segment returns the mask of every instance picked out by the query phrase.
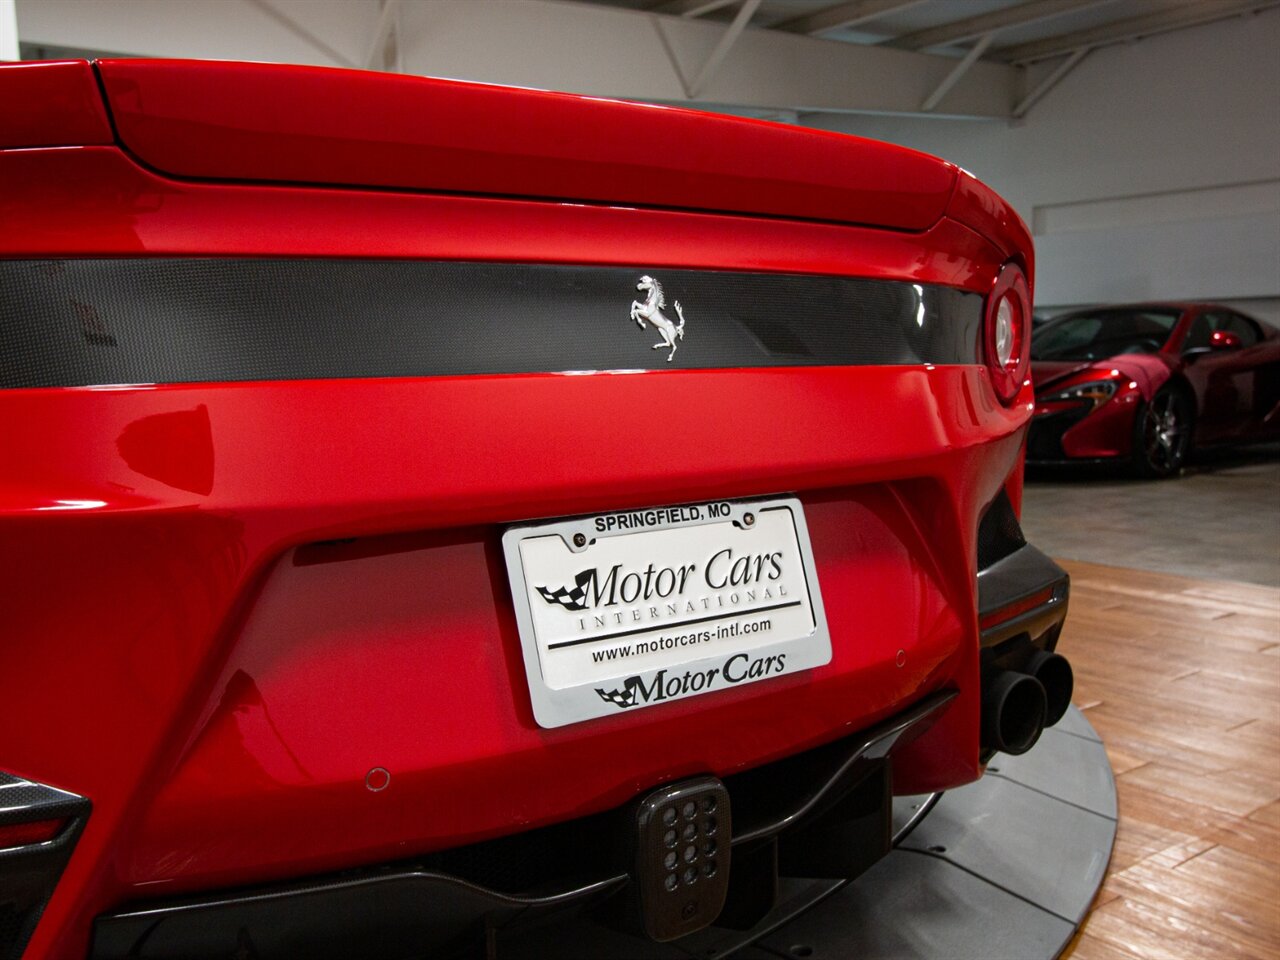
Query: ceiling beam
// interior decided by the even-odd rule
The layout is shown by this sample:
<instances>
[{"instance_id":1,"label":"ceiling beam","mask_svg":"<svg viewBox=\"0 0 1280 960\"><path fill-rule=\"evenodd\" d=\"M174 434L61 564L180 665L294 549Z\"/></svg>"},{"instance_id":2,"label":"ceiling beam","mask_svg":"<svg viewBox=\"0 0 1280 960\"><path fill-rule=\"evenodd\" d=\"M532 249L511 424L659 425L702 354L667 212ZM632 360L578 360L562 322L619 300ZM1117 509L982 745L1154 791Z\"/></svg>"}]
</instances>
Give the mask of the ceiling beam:
<instances>
[{"instance_id":1,"label":"ceiling beam","mask_svg":"<svg viewBox=\"0 0 1280 960\"><path fill-rule=\"evenodd\" d=\"M688 92L689 97L695 99L699 96L721 65L730 50L760 5L763 0L744 0L730 25L726 30L698 73L689 85Z\"/></svg>"},{"instance_id":2,"label":"ceiling beam","mask_svg":"<svg viewBox=\"0 0 1280 960\"><path fill-rule=\"evenodd\" d=\"M1029 63L1066 54L1081 48L1090 48L1128 41L1155 34L1229 18L1280 5L1280 0L1197 0L1154 13L1101 25L1097 27L999 49L994 52L995 57L1014 63Z\"/></svg>"},{"instance_id":3,"label":"ceiling beam","mask_svg":"<svg viewBox=\"0 0 1280 960\"><path fill-rule=\"evenodd\" d=\"M659 3L652 7L649 12L681 16L685 18L697 18L732 5L739 0L668 0L668 2Z\"/></svg>"},{"instance_id":4,"label":"ceiling beam","mask_svg":"<svg viewBox=\"0 0 1280 960\"><path fill-rule=\"evenodd\" d=\"M348 67L356 68L361 66L323 41L308 29L274 7L266 0L248 0L252 5L293 35L338 64Z\"/></svg>"},{"instance_id":5,"label":"ceiling beam","mask_svg":"<svg viewBox=\"0 0 1280 960\"><path fill-rule=\"evenodd\" d=\"M401 0L383 0L383 4L378 16L373 37L365 56L363 66L370 69L387 69L386 49L388 41L397 26L398 8Z\"/></svg>"},{"instance_id":6,"label":"ceiling beam","mask_svg":"<svg viewBox=\"0 0 1280 960\"><path fill-rule=\"evenodd\" d=\"M1023 26L1114 1L1110 0L1029 0L1029 2L906 34L887 41L886 46L902 49L917 50L960 43L1016 26Z\"/></svg>"},{"instance_id":7,"label":"ceiling beam","mask_svg":"<svg viewBox=\"0 0 1280 960\"><path fill-rule=\"evenodd\" d=\"M920 109L926 113L932 111L942 99L969 70L988 48L993 39L993 34L987 34L980 38L978 42L971 48L952 70L923 102Z\"/></svg>"},{"instance_id":8,"label":"ceiling beam","mask_svg":"<svg viewBox=\"0 0 1280 960\"><path fill-rule=\"evenodd\" d=\"M1039 84L1022 98L1015 106L1013 110L1013 118L1018 119L1023 118L1033 106L1066 76L1090 51L1090 47L1081 47L1074 51L1045 77Z\"/></svg>"},{"instance_id":9,"label":"ceiling beam","mask_svg":"<svg viewBox=\"0 0 1280 960\"><path fill-rule=\"evenodd\" d=\"M927 0L854 0L822 8L811 13L772 24L769 28L813 36L834 30L849 27L887 15L896 11L919 5Z\"/></svg>"},{"instance_id":10,"label":"ceiling beam","mask_svg":"<svg viewBox=\"0 0 1280 960\"><path fill-rule=\"evenodd\" d=\"M861 44L839 43L771 29L753 29L744 22L715 65L709 56L730 39L728 24L704 18L687 18L595 4L584 17L582 4L551 0L492 3L470 0L433 0L429 3L401 3L404 70L408 72L663 103L702 104L732 110L920 114L920 106L956 66L955 59ZM1020 69L981 58L947 95L942 106L948 116L1007 118L1022 89ZM539 36L539 57L528 56L529 36ZM371 29L372 14L366 14L361 53ZM743 15L742 0L729 13ZM696 95L689 92L701 73ZM96 9L101 0L85 0Z\"/></svg>"}]
</instances>

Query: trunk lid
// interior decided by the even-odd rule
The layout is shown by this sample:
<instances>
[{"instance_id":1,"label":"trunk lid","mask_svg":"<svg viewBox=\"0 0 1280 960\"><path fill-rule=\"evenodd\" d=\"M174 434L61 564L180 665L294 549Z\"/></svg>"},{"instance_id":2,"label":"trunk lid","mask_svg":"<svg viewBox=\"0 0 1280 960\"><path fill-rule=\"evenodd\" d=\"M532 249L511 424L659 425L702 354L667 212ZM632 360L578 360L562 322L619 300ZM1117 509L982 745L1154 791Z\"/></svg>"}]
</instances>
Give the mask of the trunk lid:
<instances>
[{"instance_id":1,"label":"trunk lid","mask_svg":"<svg viewBox=\"0 0 1280 960\"><path fill-rule=\"evenodd\" d=\"M120 141L137 157L161 172L180 177L379 187L663 207L851 223L909 231L924 231L944 215L958 174L952 164L905 148L849 136L661 106L435 79L313 67L190 61L102 60L97 66Z\"/></svg>"}]
</instances>

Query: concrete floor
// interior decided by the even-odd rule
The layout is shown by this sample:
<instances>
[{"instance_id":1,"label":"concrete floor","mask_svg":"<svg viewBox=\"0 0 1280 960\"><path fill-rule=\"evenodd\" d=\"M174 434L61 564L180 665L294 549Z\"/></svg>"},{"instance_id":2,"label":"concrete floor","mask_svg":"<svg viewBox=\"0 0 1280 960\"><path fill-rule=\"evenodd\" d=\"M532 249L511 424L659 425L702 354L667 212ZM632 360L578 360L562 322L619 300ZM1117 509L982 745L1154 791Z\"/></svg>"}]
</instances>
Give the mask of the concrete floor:
<instances>
[{"instance_id":1,"label":"concrete floor","mask_svg":"<svg viewBox=\"0 0 1280 960\"><path fill-rule=\"evenodd\" d=\"M1029 541L1051 556L1211 579L1232 580L1280 587L1280 443L1199 456L1180 478L1146 482L1121 478L1108 471L1083 470L1029 473L1024 502L1023 529Z\"/></svg>"}]
</instances>

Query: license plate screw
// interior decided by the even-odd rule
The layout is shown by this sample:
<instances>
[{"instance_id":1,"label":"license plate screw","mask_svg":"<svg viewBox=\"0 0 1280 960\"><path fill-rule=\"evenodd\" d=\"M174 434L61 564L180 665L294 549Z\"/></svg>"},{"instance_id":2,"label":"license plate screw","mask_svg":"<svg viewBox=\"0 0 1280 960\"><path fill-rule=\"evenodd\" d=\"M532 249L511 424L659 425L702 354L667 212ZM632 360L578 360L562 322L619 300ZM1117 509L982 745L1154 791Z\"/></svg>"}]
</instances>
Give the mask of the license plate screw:
<instances>
[{"instance_id":1,"label":"license plate screw","mask_svg":"<svg viewBox=\"0 0 1280 960\"><path fill-rule=\"evenodd\" d=\"M754 524L755 520L754 514L749 512L744 514L743 518L743 522L744 526L750 527Z\"/></svg>"},{"instance_id":2,"label":"license plate screw","mask_svg":"<svg viewBox=\"0 0 1280 960\"><path fill-rule=\"evenodd\" d=\"M580 548L585 546L587 541L585 535L581 533L576 533L573 537L573 542L575 546Z\"/></svg>"}]
</instances>

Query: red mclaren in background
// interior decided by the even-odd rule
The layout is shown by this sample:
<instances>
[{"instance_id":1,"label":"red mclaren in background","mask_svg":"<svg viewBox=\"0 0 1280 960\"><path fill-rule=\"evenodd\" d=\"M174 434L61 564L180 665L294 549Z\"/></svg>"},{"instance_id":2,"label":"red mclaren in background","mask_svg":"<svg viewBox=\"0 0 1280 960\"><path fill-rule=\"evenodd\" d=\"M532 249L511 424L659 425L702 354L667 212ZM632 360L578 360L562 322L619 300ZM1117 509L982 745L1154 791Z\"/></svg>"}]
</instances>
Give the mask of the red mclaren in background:
<instances>
[{"instance_id":1,"label":"red mclaren in background","mask_svg":"<svg viewBox=\"0 0 1280 960\"><path fill-rule=\"evenodd\" d=\"M1036 412L1028 442L1027 461L1048 463L1102 460L1128 462L1141 476L1160 477L1176 474L1194 446L1241 443L1280 438L1280 331L1240 312L1214 304L1154 303L1100 307L1067 314L1035 329L1032 339L1032 372L1036 390Z\"/></svg>"},{"instance_id":2,"label":"red mclaren in background","mask_svg":"<svg viewBox=\"0 0 1280 960\"><path fill-rule=\"evenodd\" d=\"M1066 609L1067 577L1020 534L1021 458L1033 401L1028 369L1032 245L1006 203L950 163L846 136L651 106L398 76L276 66L124 60L0 66L0 610L0 955L47 957L647 956L669 940L709 958L728 955L775 924L786 877L852 879L891 849L891 794L936 791L974 780L993 751L1023 752L1067 707L1071 670L1054 649Z\"/></svg>"}]
</instances>

